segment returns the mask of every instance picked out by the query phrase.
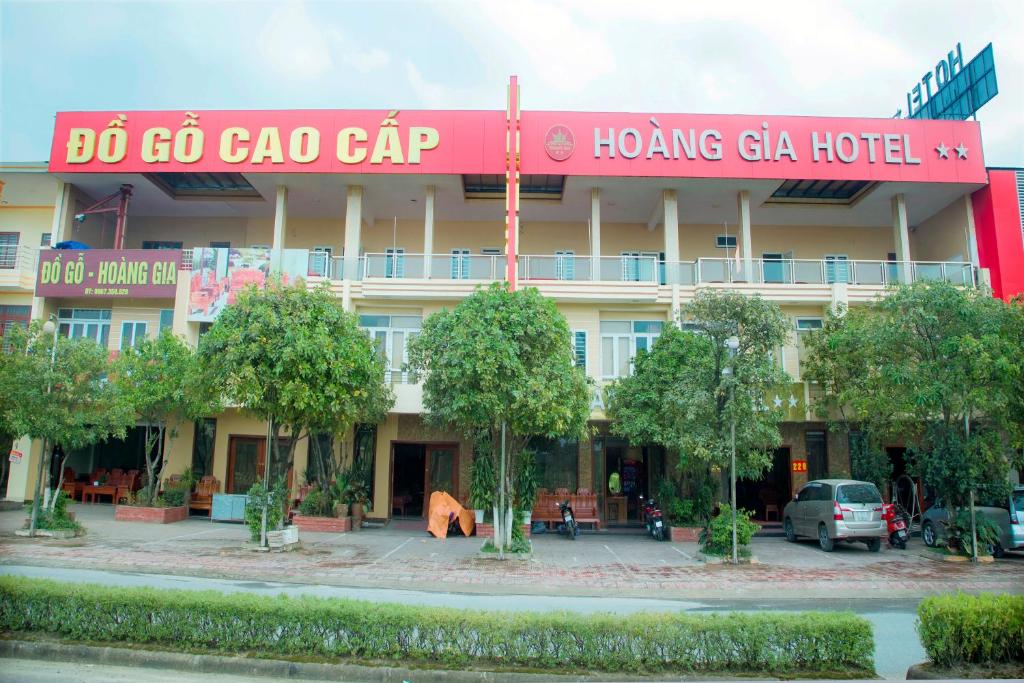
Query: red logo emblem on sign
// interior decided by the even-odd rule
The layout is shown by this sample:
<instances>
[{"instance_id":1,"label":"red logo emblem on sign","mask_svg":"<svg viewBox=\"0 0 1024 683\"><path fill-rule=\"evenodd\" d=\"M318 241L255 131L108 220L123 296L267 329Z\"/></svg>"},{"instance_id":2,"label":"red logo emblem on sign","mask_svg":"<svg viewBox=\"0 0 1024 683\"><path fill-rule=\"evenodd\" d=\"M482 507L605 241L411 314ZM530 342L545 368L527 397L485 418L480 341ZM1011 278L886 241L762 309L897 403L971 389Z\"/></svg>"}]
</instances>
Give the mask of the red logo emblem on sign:
<instances>
[{"instance_id":1,"label":"red logo emblem on sign","mask_svg":"<svg viewBox=\"0 0 1024 683\"><path fill-rule=\"evenodd\" d=\"M569 158L572 154L574 150L575 144L573 133L567 126L561 124L557 124L548 129L544 139L544 147L549 157L556 161L563 161Z\"/></svg>"}]
</instances>

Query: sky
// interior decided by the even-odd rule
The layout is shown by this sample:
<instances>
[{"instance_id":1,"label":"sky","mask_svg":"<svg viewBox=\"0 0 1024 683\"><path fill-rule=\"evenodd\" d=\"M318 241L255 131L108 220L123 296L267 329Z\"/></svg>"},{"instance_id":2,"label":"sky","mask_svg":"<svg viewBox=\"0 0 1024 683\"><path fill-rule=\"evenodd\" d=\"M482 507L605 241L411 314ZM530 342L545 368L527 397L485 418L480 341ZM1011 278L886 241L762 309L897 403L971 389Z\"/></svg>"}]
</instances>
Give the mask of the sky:
<instances>
[{"instance_id":1,"label":"sky","mask_svg":"<svg viewBox=\"0 0 1024 683\"><path fill-rule=\"evenodd\" d=\"M1020 0L874 0L802 2L619 1L553 2L526 0L405 2L382 0L363 2L284 0L278 2L202 1L51 2L47 0L0 0L0 161L39 161L48 159L55 112L80 110L365 108L372 109L503 109L508 75L519 75L523 109L887 117L906 107L906 93L960 42L965 63L992 41L1000 94L979 112L987 166L1024 166L1024 3Z\"/></svg>"}]
</instances>

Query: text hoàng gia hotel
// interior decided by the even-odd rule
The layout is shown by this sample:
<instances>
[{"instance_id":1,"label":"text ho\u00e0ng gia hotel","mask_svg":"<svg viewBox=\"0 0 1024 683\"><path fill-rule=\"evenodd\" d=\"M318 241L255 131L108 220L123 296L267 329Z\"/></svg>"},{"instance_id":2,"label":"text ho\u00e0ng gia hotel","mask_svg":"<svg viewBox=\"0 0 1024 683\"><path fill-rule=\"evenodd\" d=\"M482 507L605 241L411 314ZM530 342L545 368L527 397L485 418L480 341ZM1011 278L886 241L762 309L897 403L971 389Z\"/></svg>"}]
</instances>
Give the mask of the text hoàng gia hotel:
<instances>
[{"instance_id":1,"label":"text ho\u00e0ng gia hotel","mask_svg":"<svg viewBox=\"0 0 1024 683\"><path fill-rule=\"evenodd\" d=\"M95 339L116 353L168 327L194 344L242 288L277 270L287 281L329 282L341 305L354 312L388 358L397 401L384 422L358 428L336 447L374 455L373 517L421 515L430 490L446 489L467 500L471 447L454 435L427 430L422 417L422 390L401 371L408 343L431 313L454 305L480 285L502 279L553 298L569 321L577 362L599 385L626 374L636 350L647 348L701 287L734 289L776 301L791 320L791 335L776 357L794 381L766 398L786 410L782 447L761 482L740 482L738 502L763 517L772 501L783 501L805 480L850 471L849 444L813 416L818 387L801 379L802 334L819 327L830 306L865 304L892 282L940 278L969 288L988 282L999 297L1022 291L1024 252L1018 194L1024 173L985 169L979 124L967 121L582 112L520 111L514 79L510 107L491 111L230 111L66 112L57 114L50 163L0 167L0 309L5 327L57 315L61 334ZM648 444L627 443L611 434L598 391L591 407L597 436L586 442L538 441L541 487L594 490L607 524L637 516L634 506L605 506L608 475L616 470L634 492L650 492L672 464L672 456ZM187 468L217 477L222 493L245 493L263 467L266 427L234 408L178 430L164 475ZM68 459L76 473L141 467L141 434L130 432L126 441L100 444ZM15 443L6 498L29 499L41 446L23 439ZM291 479L296 488L306 467L308 443L298 444ZM91 246L84 254L50 248L66 240ZM897 471L901 466L900 444L892 444Z\"/></svg>"}]
</instances>

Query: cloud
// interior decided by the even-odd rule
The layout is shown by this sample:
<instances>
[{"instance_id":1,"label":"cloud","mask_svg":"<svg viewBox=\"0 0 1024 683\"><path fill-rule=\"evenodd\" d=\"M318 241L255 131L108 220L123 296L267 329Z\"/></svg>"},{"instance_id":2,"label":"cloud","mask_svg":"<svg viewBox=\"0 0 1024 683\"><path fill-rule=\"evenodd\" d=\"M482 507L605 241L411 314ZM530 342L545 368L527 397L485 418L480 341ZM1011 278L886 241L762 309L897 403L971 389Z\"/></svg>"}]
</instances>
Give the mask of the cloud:
<instances>
[{"instance_id":1,"label":"cloud","mask_svg":"<svg viewBox=\"0 0 1024 683\"><path fill-rule=\"evenodd\" d=\"M269 68L295 78L309 81L321 79L329 73L333 66L330 52L322 30L311 20L305 3L301 0L289 0L268 18L260 37L261 52Z\"/></svg>"},{"instance_id":2,"label":"cloud","mask_svg":"<svg viewBox=\"0 0 1024 683\"><path fill-rule=\"evenodd\" d=\"M350 51L341 55L340 60L342 63L362 73L366 73L384 68L390 64L391 58L389 53L379 48L374 48L367 51Z\"/></svg>"}]
</instances>

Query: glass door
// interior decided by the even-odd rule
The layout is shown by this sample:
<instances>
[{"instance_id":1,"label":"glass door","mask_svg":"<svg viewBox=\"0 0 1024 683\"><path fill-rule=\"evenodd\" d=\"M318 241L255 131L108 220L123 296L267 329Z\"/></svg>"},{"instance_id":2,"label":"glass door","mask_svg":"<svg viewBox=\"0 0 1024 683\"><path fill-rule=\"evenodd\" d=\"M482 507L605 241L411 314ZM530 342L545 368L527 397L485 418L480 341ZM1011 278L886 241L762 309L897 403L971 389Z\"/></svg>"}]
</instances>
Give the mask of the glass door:
<instances>
[{"instance_id":1,"label":"glass door","mask_svg":"<svg viewBox=\"0 0 1024 683\"><path fill-rule=\"evenodd\" d=\"M241 437L231 436L229 444L229 459L225 491L234 494L246 494L255 482L262 477L264 467L265 449L265 439L260 437Z\"/></svg>"},{"instance_id":2,"label":"glass door","mask_svg":"<svg viewBox=\"0 0 1024 683\"><path fill-rule=\"evenodd\" d=\"M785 280L783 254L779 253L762 253L763 282L768 283L783 283Z\"/></svg>"},{"instance_id":3,"label":"glass door","mask_svg":"<svg viewBox=\"0 0 1024 683\"><path fill-rule=\"evenodd\" d=\"M444 491L458 500L457 449L453 446L427 446L427 456L425 460L426 473L426 480L424 510L428 508L430 494L434 491Z\"/></svg>"}]
</instances>

